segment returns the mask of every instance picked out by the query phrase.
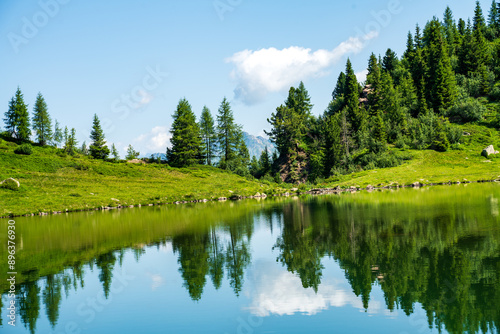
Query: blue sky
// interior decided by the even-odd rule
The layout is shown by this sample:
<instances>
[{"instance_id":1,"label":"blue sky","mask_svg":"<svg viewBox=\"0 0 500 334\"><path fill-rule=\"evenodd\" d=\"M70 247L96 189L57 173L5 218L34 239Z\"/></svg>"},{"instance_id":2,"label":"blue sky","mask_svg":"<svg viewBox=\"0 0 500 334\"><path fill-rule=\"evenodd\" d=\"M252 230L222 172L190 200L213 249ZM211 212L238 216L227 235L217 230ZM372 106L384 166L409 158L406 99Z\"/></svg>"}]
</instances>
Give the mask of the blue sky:
<instances>
[{"instance_id":1,"label":"blue sky","mask_svg":"<svg viewBox=\"0 0 500 334\"><path fill-rule=\"evenodd\" d=\"M389 46L400 55L404 52L407 33L418 23L422 26L433 16L441 17L448 3L456 19L472 17L476 1L406 0L375 1L227 0L192 0L102 1L56 0L24 1L0 0L0 103L2 116L7 109L9 100L20 86L31 113L37 93L41 92L45 98L52 118L58 120L61 125L76 128L79 142L88 141L94 112L99 115L109 143L115 143L123 155L129 143L142 153L166 152L173 113L180 98L186 97L199 117L204 104L215 114L224 96L230 100L236 121L249 133L257 135L270 128L266 120L285 99L289 87L303 81L311 96L314 105L313 114L320 115L327 106L338 75L344 68L347 57L351 58L356 72L362 77L370 53L383 54ZM492 1L481 1L486 17Z\"/></svg>"}]
</instances>

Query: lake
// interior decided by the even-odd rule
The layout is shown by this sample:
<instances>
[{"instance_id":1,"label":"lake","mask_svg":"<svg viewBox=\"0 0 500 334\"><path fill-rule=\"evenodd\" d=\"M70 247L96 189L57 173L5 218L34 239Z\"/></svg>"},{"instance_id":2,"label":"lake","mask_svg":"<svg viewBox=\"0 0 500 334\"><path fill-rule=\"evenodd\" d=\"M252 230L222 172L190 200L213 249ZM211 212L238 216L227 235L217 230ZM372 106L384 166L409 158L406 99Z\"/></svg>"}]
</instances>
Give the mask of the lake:
<instances>
[{"instance_id":1,"label":"lake","mask_svg":"<svg viewBox=\"0 0 500 334\"><path fill-rule=\"evenodd\" d=\"M149 207L107 211L97 211L38 217L15 217L16 271L15 298L9 298L7 253L8 219L0 220L0 249L1 333L368 333L497 333L500 327L500 223L499 210L500 184L489 183L325 195ZM10 325L8 305L15 300L15 327Z\"/></svg>"}]
</instances>

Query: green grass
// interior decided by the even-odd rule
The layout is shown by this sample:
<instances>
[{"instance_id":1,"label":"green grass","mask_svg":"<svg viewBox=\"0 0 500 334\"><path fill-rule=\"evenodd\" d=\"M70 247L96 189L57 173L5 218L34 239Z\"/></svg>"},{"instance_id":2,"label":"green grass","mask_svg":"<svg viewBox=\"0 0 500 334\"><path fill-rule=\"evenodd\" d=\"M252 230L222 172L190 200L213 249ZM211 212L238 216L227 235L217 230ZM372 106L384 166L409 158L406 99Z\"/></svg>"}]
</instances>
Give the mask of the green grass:
<instances>
[{"instance_id":1,"label":"green grass","mask_svg":"<svg viewBox=\"0 0 500 334\"><path fill-rule=\"evenodd\" d=\"M107 206L120 206L158 204L205 199L212 200L220 197L249 196L259 193L273 194L285 192L291 185L278 185L267 182L251 181L239 176L209 166L198 166L178 169L156 164L143 165L107 162L81 157L66 156L55 148L34 146L32 155L17 155L13 152L19 145L0 139L0 180L12 177L20 181L21 187L17 191L0 188L0 217L43 212L87 210ZM472 135L464 136L460 148L442 153L430 150L419 151L409 150L403 153L410 154L413 158L399 167L362 171L330 178L318 185L301 186L301 191L314 187L385 186L398 184L408 185L418 181L423 184L488 180L500 179L500 157L487 159L481 156L481 150L492 143L497 150L500 146L500 139L497 130L483 125L466 124L462 126L463 131Z\"/></svg>"},{"instance_id":2,"label":"green grass","mask_svg":"<svg viewBox=\"0 0 500 334\"><path fill-rule=\"evenodd\" d=\"M50 213L56 211L75 211L96 208L104 206L122 206L170 203L177 201L189 201L203 199L210 200L233 195L250 196L258 192L269 194L282 191L266 183L251 181L239 176L212 167L204 166L177 169L155 164L145 165L107 162L81 157L58 155L59 150L48 147L33 147L33 155L17 155L12 152L18 146L0 139L0 181L10 177L17 179L21 185L18 191L0 188L0 216L19 215L42 212Z\"/></svg>"},{"instance_id":3,"label":"green grass","mask_svg":"<svg viewBox=\"0 0 500 334\"><path fill-rule=\"evenodd\" d=\"M459 150L452 150L442 153L431 150L407 150L414 158L397 167L364 171L327 179L321 186L325 187L336 186L346 187L353 186L365 187L369 185L375 186L402 185L408 185L418 182L424 184L434 184L438 183L492 180L500 179L500 157L493 156L488 159L481 156L481 151L489 145L494 145L495 149L499 149L500 139L496 130L484 126L469 124L460 126L464 132L470 133L470 136L464 136Z\"/></svg>"}]
</instances>

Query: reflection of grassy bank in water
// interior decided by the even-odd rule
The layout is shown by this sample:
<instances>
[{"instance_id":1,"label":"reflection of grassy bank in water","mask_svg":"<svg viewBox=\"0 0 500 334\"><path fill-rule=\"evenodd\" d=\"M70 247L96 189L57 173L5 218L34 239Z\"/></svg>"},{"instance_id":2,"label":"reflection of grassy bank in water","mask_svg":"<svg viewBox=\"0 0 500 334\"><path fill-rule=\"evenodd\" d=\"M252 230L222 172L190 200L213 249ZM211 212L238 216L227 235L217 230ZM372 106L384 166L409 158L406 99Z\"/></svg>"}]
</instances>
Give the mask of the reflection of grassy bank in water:
<instances>
[{"instance_id":1,"label":"reflection of grassy bank in water","mask_svg":"<svg viewBox=\"0 0 500 334\"><path fill-rule=\"evenodd\" d=\"M161 206L114 211L97 211L38 217L16 217L16 266L18 282L31 281L47 275L57 273L76 264L88 263L100 255L115 250L132 247L142 248L147 245L170 239L176 235L204 233L211 225L220 226L238 223L250 219L264 207L273 207L286 199L264 201L256 199L245 201L225 203L213 202L202 204L190 204L179 206ZM8 271L6 260L0 263L0 291L5 291L7 286L6 275ZM0 234L0 257L7 258L7 234ZM7 218L0 221L0 229L7 231Z\"/></svg>"}]
</instances>

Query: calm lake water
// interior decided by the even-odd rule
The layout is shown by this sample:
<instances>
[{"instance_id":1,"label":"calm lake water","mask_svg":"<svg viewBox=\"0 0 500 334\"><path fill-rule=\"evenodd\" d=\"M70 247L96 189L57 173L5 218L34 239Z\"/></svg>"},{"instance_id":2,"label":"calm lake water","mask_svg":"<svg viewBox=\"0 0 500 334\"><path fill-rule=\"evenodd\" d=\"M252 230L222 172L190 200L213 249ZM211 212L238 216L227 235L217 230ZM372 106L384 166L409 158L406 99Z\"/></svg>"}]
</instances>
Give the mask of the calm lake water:
<instances>
[{"instance_id":1,"label":"calm lake water","mask_svg":"<svg viewBox=\"0 0 500 334\"><path fill-rule=\"evenodd\" d=\"M7 219L0 220L0 291L2 295L0 333L367 333L497 333L500 326L500 251L499 184L470 184L456 186L310 197L251 200L236 202L138 208L117 211L80 213L44 217L16 218L16 327L10 327L7 308L11 300L7 294Z\"/></svg>"}]
</instances>

